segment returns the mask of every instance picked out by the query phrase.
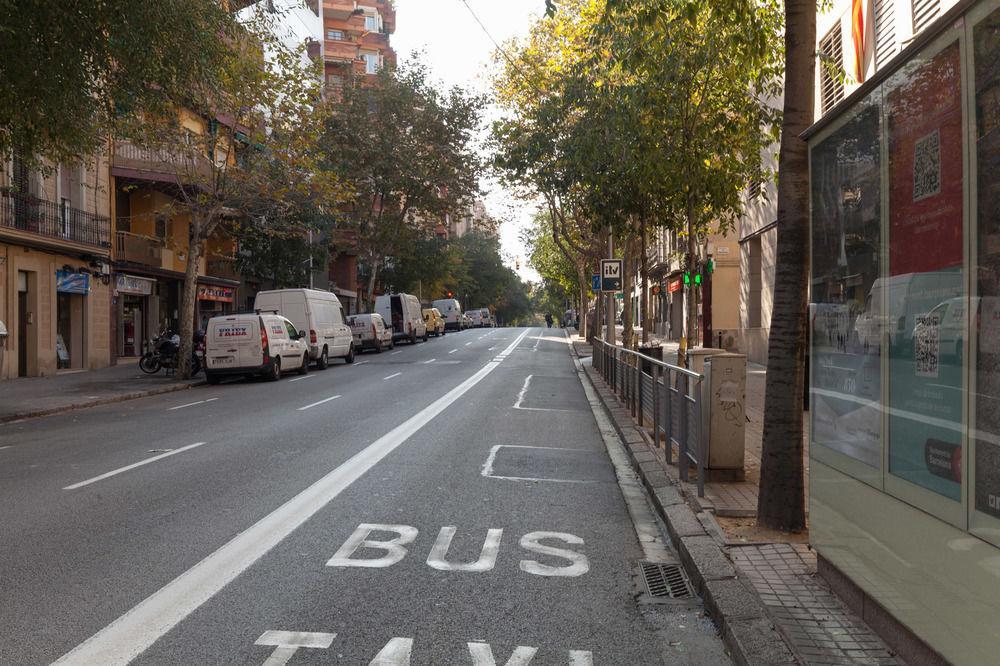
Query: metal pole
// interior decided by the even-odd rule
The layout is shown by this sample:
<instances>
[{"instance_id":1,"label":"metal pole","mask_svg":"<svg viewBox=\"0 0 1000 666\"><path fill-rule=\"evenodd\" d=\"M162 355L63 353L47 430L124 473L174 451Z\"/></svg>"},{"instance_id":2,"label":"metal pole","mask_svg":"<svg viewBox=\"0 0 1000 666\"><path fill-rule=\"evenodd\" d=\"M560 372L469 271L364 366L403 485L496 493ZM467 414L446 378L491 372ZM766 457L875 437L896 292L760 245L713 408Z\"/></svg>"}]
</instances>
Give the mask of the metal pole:
<instances>
[{"instance_id":1,"label":"metal pole","mask_svg":"<svg viewBox=\"0 0 1000 666\"><path fill-rule=\"evenodd\" d=\"M308 232L309 256L309 288L313 289L314 287L313 253L312 247L313 243L313 234L311 228Z\"/></svg>"},{"instance_id":2,"label":"metal pole","mask_svg":"<svg viewBox=\"0 0 1000 666\"><path fill-rule=\"evenodd\" d=\"M606 296L606 310L605 315L607 327L605 337L609 344L616 345L615 310L615 292L609 292ZM608 259L614 259L614 248L613 231L609 224L608 231Z\"/></svg>"}]
</instances>

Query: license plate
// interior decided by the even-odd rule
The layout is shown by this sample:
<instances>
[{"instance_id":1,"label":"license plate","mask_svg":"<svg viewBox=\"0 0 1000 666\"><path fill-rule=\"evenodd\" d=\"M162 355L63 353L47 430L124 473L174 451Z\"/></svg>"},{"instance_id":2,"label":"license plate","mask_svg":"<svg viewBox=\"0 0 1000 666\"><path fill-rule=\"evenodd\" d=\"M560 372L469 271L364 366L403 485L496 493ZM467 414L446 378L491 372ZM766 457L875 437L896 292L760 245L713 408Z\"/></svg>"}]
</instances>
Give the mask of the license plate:
<instances>
[{"instance_id":1,"label":"license plate","mask_svg":"<svg viewBox=\"0 0 1000 666\"><path fill-rule=\"evenodd\" d=\"M219 365L230 365L234 363L234 357L228 356L224 356L222 357L214 357L211 359L214 364Z\"/></svg>"}]
</instances>

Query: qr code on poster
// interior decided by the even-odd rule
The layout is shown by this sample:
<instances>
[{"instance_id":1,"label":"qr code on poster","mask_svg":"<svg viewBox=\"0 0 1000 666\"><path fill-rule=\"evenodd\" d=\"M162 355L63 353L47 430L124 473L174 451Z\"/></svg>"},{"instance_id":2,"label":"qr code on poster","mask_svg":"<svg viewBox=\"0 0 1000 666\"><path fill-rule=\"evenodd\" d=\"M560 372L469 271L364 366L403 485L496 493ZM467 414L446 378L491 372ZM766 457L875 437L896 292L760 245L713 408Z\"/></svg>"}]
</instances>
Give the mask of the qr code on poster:
<instances>
[{"instance_id":1,"label":"qr code on poster","mask_svg":"<svg viewBox=\"0 0 1000 666\"><path fill-rule=\"evenodd\" d=\"M913 198L914 202L939 194L941 185L940 158L940 137L937 129L929 134L917 140L914 146L914 158L913 175L914 181Z\"/></svg>"},{"instance_id":2,"label":"qr code on poster","mask_svg":"<svg viewBox=\"0 0 1000 666\"><path fill-rule=\"evenodd\" d=\"M937 315L916 317L917 333L914 337L914 351L917 376L934 378L938 377L940 351L939 336L939 321Z\"/></svg>"}]
</instances>

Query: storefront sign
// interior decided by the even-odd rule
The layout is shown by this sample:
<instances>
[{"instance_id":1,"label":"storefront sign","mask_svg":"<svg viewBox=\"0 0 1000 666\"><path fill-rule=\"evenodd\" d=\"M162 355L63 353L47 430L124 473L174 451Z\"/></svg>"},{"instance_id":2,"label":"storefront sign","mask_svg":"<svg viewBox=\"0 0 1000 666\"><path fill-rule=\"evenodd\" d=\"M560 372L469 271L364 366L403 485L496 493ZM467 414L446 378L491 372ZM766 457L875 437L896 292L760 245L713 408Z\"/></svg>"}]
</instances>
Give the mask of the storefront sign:
<instances>
[{"instance_id":1,"label":"storefront sign","mask_svg":"<svg viewBox=\"0 0 1000 666\"><path fill-rule=\"evenodd\" d=\"M84 273L74 273L66 271L56 271L56 292L79 294L85 295L89 293L89 275Z\"/></svg>"},{"instance_id":2,"label":"storefront sign","mask_svg":"<svg viewBox=\"0 0 1000 666\"><path fill-rule=\"evenodd\" d=\"M116 292L121 293L144 295L152 295L153 280L124 274L118 274L116 280Z\"/></svg>"},{"instance_id":3,"label":"storefront sign","mask_svg":"<svg viewBox=\"0 0 1000 666\"><path fill-rule=\"evenodd\" d=\"M236 290L232 287L227 287L206 285L198 286L197 299L205 301L228 302L233 302Z\"/></svg>"},{"instance_id":4,"label":"storefront sign","mask_svg":"<svg viewBox=\"0 0 1000 666\"><path fill-rule=\"evenodd\" d=\"M680 291L682 288L682 279L679 277L669 281L667 289L669 293L674 293Z\"/></svg>"}]
</instances>

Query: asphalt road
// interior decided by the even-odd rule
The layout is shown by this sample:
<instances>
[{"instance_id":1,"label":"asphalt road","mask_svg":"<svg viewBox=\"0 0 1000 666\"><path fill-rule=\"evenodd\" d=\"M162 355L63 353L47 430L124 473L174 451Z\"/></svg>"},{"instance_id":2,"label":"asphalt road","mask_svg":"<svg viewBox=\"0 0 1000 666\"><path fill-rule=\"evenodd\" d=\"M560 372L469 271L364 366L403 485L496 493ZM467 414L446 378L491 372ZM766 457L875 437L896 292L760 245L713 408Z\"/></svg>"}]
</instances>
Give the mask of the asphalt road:
<instances>
[{"instance_id":1,"label":"asphalt road","mask_svg":"<svg viewBox=\"0 0 1000 666\"><path fill-rule=\"evenodd\" d=\"M641 498L627 501L561 329L473 329L344 364L275 382L241 381L0 426L0 664L114 664L476 664L715 664L729 661L697 598L653 605L636 575L636 562L649 557L635 529L658 530Z\"/></svg>"}]
</instances>

